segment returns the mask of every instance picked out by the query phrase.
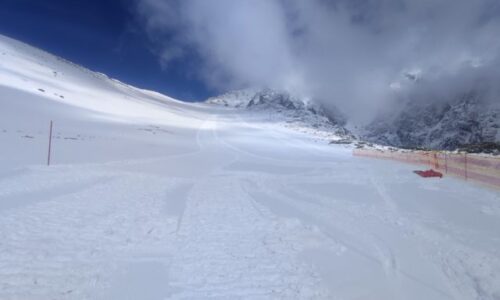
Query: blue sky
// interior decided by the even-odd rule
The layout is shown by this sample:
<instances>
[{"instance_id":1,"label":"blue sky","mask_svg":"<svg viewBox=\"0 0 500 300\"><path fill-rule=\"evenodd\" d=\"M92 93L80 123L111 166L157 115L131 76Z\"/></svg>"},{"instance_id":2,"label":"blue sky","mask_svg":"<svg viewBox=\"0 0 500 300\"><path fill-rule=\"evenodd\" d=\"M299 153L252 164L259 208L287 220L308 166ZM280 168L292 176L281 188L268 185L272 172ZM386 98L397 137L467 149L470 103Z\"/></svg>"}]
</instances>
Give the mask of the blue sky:
<instances>
[{"instance_id":1,"label":"blue sky","mask_svg":"<svg viewBox=\"0 0 500 300\"><path fill-rule=\"evenodd\" d=\"M155 90L183 100L203 100L215 92L206 88L204 83L192 74L190 66L195 59L187 56L168 65L167 69L162 69L155 46L144 32L134 13L134 2L127 0L0 0L0 33L27 43L86 67L139 87Z\"/></svg>"}]
</instances>

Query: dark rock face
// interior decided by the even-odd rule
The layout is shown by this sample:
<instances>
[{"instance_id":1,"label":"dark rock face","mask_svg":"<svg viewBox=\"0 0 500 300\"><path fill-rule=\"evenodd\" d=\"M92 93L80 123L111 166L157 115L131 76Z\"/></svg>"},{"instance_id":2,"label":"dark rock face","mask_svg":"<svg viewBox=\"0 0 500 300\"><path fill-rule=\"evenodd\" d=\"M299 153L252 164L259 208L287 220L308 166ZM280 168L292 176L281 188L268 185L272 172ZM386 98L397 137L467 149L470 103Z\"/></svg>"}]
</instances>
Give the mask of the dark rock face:
<instances>
[{"instance_id":1,"label":"dark rock face","mask_svg":"<svg viewBox=\"0 0 500 300\"><path fill-rule=\"evenodd\" d=\"M467 93L453 101L422 104L409 103L398 115L385 119L380 119L368 126L364 138L375 143L406 148L420 148L450 150L455 150L465 145L487 143L500 143L500 109L499 105L484 102L476 93Z\"/></svg>"},{"instance_id":2,"label":"dark rock face","mask_svg":"<svg viewBox=\"0 0 500 300\"><path fill-rule=\"evenodd\" d=\"M270 90L263 90L265 91L258 92L250 101L246 107L249 108L260 105L267 105L273 107L280 107L291 110L303 108L304 104L297 100L298 99L293 99L289 94L285 93L281 93Z\"/></svg>"},{"instance_id":3,"label":"dark rock face","mask_svg":"<svg viewBox=\"0 0 500 300\"><path fill-rule=\"evenodd\" d=\"M269 109L295 111L300 115L300 113L307 115L313 115L324 118L333 125L345 126L346 122L346 118L341 112L334 108L327 109L316 103L319 101L312 101L306 102L302 99L294 97L287 93L283 92L277 92L273 90L266 89L256 93L248 103L247 108L252 109Z\"/></svg>"}]
</instances>

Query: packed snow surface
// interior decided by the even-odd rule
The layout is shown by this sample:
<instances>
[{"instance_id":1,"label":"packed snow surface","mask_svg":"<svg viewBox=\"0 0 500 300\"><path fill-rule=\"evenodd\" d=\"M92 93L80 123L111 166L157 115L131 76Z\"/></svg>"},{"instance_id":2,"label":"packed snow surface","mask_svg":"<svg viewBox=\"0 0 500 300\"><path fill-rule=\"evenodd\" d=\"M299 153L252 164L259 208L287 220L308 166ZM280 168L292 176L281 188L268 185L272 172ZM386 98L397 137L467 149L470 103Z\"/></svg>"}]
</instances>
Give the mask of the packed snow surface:
<instances>
[{"instance_id":1,"label":"packed snow surface","mask_svg":"<svg viewBox=\"0 0 500 300\"><path fill-rule=\"evenodd\" d=\"M349 147L320 142L312 136L259 117L260 112L240 114L238 110L205 104L186 104L155 93L137 89L89 71L7 38L0 36L0 299L500 299L500 196L498 192L452 179L424 180L411 173L414 167L398 163L352 157ZM53 166L46 166L49 120L54 120Z\"/></svg>"}]
</instances>

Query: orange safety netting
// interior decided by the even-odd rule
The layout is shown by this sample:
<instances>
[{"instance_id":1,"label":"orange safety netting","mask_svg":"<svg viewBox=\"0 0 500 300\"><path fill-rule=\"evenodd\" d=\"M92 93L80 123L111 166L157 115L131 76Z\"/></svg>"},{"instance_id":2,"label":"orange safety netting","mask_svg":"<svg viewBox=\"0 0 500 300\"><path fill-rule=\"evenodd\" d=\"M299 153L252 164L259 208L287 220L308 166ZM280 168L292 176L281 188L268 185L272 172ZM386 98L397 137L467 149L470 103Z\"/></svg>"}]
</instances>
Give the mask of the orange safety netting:
<instances>
[{"instance_id":1,"label":"orange safety netting","mask_svg":"<svg viewBox=\"0 0 500 300\"><path fill-rule=\"evenodd\" d=\"M500 157L486 156L485 155L461 153L451 153L436 151L395 151L376 149L354 149L353 155L358 156L387 159L428 166L443 173L456 176L468 180L474 181L496 187L500 189Z\"/></svg>"}]
</instances>

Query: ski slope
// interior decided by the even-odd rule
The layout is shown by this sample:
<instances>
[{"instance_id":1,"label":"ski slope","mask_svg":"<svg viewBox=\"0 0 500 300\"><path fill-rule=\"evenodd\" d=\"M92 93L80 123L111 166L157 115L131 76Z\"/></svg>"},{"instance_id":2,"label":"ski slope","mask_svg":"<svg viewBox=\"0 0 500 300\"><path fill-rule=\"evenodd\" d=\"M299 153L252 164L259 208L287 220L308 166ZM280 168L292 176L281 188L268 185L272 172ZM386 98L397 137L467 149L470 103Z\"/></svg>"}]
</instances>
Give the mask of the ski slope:
<instances>
[{"instance_id":1,"label":"ski slope","mask_svg":"<svg viewBox=\"0 0 500 300\"><path fill-rule=\"evenodd\" d=\"M498 192L452 179L426 180L415 177L409 165L352 157L349 147L322 144L314 137L252 115L202 104L186 104L156 93L137 89L87 70L5 37L0 37L0 299L500 299L500 196ZM49 120L55 121L52 167L45 166Z\"/></svg>"}]
</instances>

